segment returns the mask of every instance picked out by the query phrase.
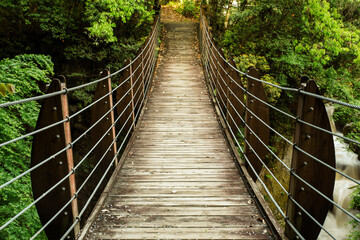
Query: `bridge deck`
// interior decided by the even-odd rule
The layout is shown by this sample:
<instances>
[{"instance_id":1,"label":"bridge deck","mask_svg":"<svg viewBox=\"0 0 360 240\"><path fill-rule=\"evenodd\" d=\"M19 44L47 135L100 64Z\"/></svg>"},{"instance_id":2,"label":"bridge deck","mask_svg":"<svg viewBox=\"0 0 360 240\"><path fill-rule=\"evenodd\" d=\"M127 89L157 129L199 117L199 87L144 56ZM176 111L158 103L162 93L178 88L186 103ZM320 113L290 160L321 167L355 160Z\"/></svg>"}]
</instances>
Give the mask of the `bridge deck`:
<instances>
[{"instance_id":1,"label":"bridge deck","mask_svg":"<svg viewBox=\"0 0 360 240\"><path fill-rule=\"evenodd\" d=\"M165 50L158 68L153 90L132 146L113 187L95 222L86 235L86 239L269 239L266 225L261 220L260 215L239 175L221 131L206 89L201 67L196 56L195 36L196 26L190 22L165 24L167 35L165 42Z\"/></svg>"}]
</instances>

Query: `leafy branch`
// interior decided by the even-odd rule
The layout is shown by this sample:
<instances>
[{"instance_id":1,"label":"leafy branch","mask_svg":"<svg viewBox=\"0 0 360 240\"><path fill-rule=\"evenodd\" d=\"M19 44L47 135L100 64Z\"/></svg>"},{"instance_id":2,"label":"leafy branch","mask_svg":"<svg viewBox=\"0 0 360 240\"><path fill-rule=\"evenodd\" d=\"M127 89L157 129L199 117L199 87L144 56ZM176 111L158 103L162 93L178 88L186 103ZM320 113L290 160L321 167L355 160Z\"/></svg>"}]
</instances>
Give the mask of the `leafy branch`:
<instances>
[{"instance_id":1,"label":"leafy branch","mask_svg":"<svg viewBox=\"0 0 360 240\"><path fill-rule=\"evenodd\" d=\"M0 94L4 97L6 97L7 92L11 94L12 96L15 92L15 88L14 85L13 85L9 83L5 85L4 83L0 83Z\"/></svg>"}]
</instances>

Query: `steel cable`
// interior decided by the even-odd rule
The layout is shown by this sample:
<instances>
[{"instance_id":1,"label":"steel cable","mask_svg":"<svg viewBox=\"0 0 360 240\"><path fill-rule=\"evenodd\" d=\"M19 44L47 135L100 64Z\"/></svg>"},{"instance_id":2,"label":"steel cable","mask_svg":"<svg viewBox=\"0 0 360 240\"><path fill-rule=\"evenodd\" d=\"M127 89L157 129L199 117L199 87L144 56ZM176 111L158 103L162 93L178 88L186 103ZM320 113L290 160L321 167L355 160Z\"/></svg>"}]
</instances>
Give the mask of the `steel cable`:
<instances>
[{"instance_id":1,"label":"steel cable","mask_svg":"<svg viewBox=\"0 0 360 240\"><path fill-rule=\"evenodd\" d=\"M254 77L247 74L239 70L231 64L221 55L219 51L211 40L210 35L206 27L204 27L207 40L208 38L211 44L215 49L218 53L220 57L224 60L224 62L228 65L234 70L236 71L242 75L250 78L258 82L260 82L277 88L286 91L294 92L298 92L302 94L314 97L320 99L338 104L344 106L355 109L360 110L360 106L359 106L352 104L347 103L342 101L326 97L316 94L310 93L300 89L288 87L285 87L270 83ZM204 22L204 18L202 21ZM206 25L203 23L204 26Z\"/></svg>"}]
</instances>

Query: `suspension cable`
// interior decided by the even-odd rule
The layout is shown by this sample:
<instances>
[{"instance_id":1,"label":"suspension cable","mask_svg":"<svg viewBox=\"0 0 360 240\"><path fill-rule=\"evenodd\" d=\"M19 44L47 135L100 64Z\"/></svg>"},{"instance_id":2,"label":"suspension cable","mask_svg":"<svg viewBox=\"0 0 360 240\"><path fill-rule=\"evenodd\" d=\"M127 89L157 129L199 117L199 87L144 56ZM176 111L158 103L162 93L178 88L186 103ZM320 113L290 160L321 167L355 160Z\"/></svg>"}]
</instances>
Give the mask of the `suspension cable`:
<instances>
[{"instance_id":1,"label":"suspension cable","mask_svg":"<svg viewBox=\"0 0 360 240\"><path fill-rule=\"evenodd\" d=\"M286 91L294 92L298 92L305 95L311 96L316 98L334 103L351 108L355 109L360 110L360 106L348 103L338 100L326 97L316 94L305 91L300 89L300 90L296 88L286 87L281 86L267 82L249 75L239 70L231 64L224 58L215 45L211 40L211 38L207 28L205 27L204 27L206 35L206 38L209 39L210 43L213 47L218 53L225 63L240 74L244 76L248 77L258 82L260 82L277 88ZM204 19L202 19L203 23L203 26L207 26L204 23Z\"/></svg>"}]
</instances>

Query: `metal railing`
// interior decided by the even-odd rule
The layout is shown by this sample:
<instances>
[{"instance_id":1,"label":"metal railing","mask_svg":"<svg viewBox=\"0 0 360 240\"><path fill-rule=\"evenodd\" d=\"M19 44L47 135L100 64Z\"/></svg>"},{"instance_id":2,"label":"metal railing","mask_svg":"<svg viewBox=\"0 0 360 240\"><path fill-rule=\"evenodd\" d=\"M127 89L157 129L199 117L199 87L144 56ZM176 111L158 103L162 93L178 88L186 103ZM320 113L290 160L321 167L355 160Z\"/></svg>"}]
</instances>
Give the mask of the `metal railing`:
<instances>
[{"instance_id":1,"label":"metal railing","mask_svg":"<svg viewBox=\"0 0 360 240\"><path fill-rule=\"evenodd\" d=\"M210 92L230 143L233 147L234 151L239 152L238 159L241 168L245 173L246 181L257 182L262 190L256 196L263 205L264 201L260 195L264 194L275 207L285 224L285 235L290 239L316 239L320 231L324 231L329 238L336 239L333 233L324 226L324 220L329 210L336 208L348 215L353 221L360 223L359 218L346 207L341 206L332 199L336 173L359 186L360 181L340 171L336 167L333 137L338 137L351 144L360 145L359 141L342 135L331 130L323 102L325 101L358 111L360 107L355 105L322 96L318 92L316 84L312 81L307 81L307 85L298 89L289 87L280 86L259 79L256 69L251 69L246 73L238 70L232 60L228 60L214 42L203 10L201 10L199 38L200 48L204 73ZM263 85L268 85L281 91L294 93L298 95L298 108L296 116L275 106L267 103ZM293 139L289 139L289 135L278 131L270 124L269 110L273 111L282 118L286 118L295 125ZM274 136L281 140L293 150L292 163L285 163L275 152L270 144L270 136ZM269 156L286 171L290 178L289 182L284 183L269 165L268 160ZM266 183L266 178L272 178L273 182L283 193L283 198L287 198L287 206L282 206L275 194ZM283 238L284 231L278 235Z\"/></svg>"},{"instance_id":2,"label":"metal railing","mask_svg":"<svg viewBox=\"0 0 360 240\"><path fill-rule=\"evenodd\" d=\"M117 162L134 130L142 109L147 98L156 66L159 38L160 20L158 15L156 15L153 27L147 39L137 55L132 61L128 61L122 69L112 73L108 70L103 71L101 78L88 83L70 88L66 88L64 81L56 80L49 86L49 93L43 95L17 101L0 104L0 108L5 108L27 102L42 100L43 102L36 130L0 144L0 148L30 137L34 138L31 167L9 181L0 183L0 192L7 188L12 188L12 184L22 178L31 175L34 194L34 201L15 215L8 218L0 228L0 232L13 224L18 224L18 219L31 208L36 206L43 226L30 239L34 239L44 232L52 238L63 239L76 237L80 231L80 221L90 204L98 193L106 184L105 180L117 164L122 164ZM92 103L70 115L68 110L67 95L92 85L97 86L96 94ZM91 126L85 130L75 139L71 140L70 122L87 111L91 111ZM87 153L75 162L73 155L73 150L87 135L91 135L92 144ZM77 186L75 182L76 172L96 155L96 163L84 178L83 182ZM77 200L84 194L84 188L95 175L99 175L90 196L84 196L85 202L80 210ZM111 81L111 77L119 77L119 82ZM54 209L50 209L52 205L57 207ZM53 143L50 147L49 140Z\"/></svg>"}]
</instances>

